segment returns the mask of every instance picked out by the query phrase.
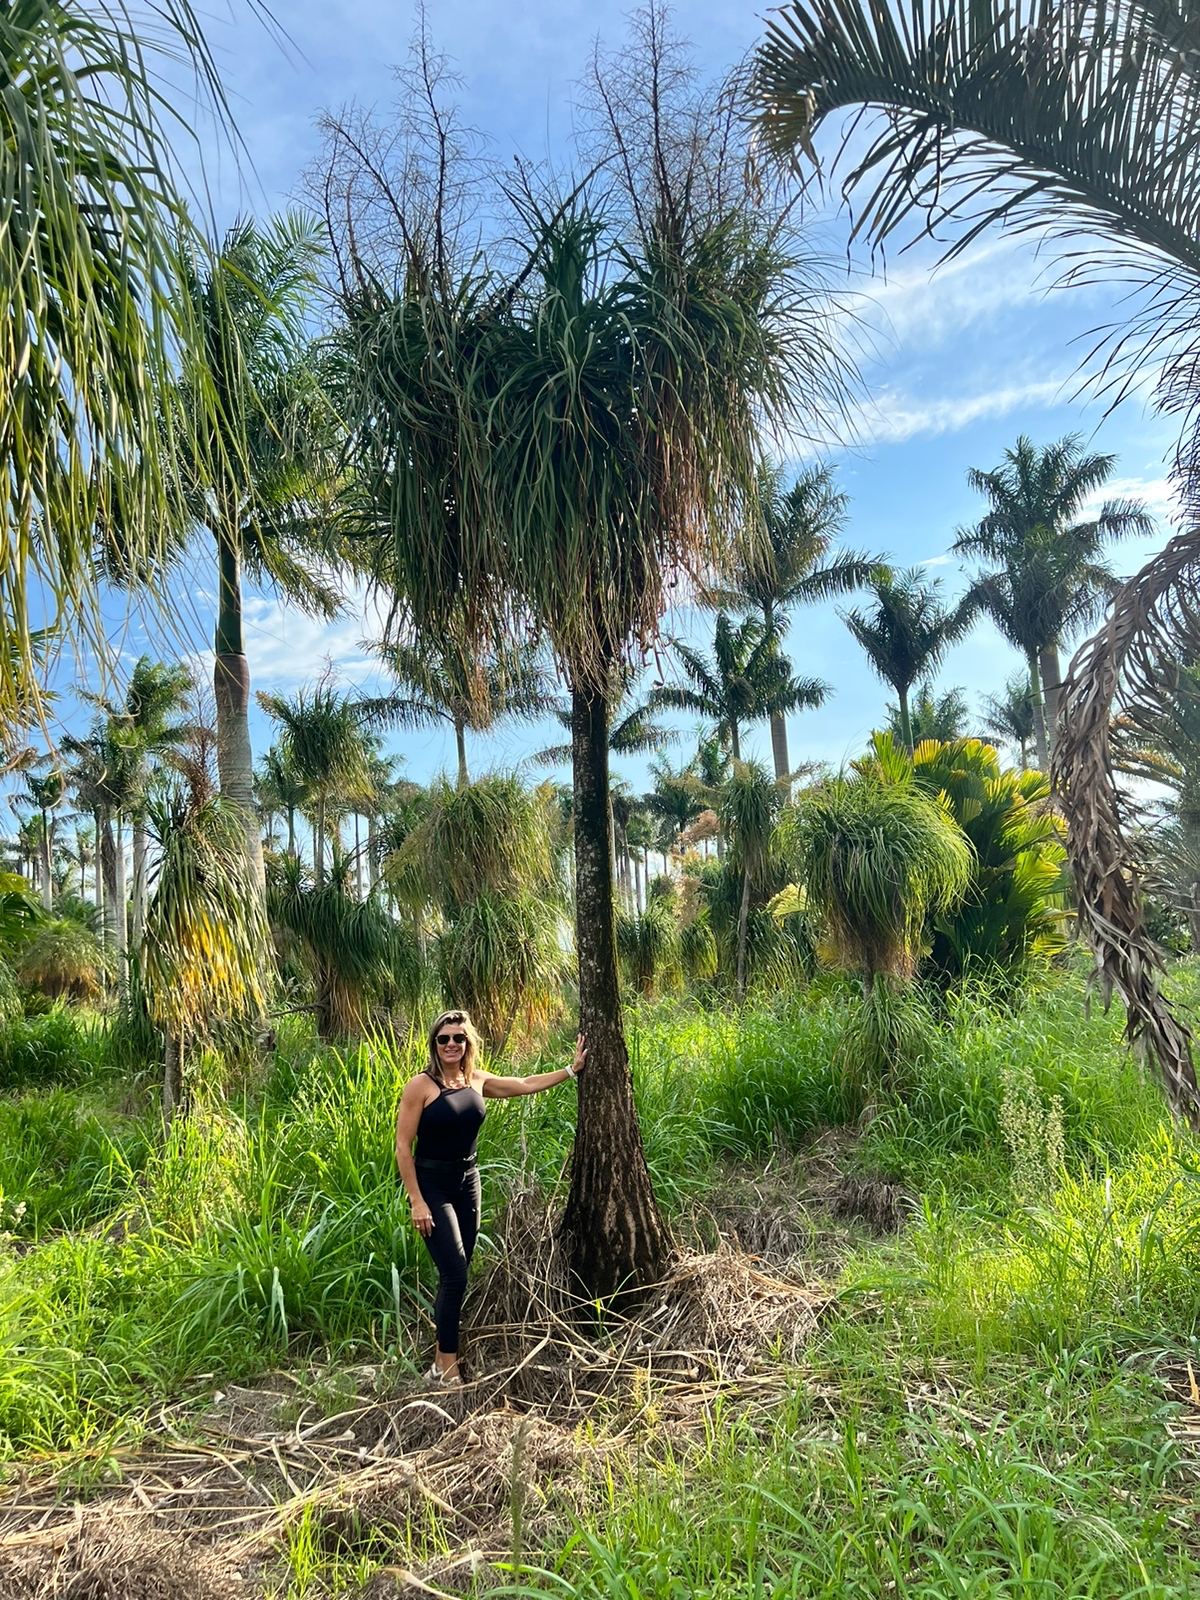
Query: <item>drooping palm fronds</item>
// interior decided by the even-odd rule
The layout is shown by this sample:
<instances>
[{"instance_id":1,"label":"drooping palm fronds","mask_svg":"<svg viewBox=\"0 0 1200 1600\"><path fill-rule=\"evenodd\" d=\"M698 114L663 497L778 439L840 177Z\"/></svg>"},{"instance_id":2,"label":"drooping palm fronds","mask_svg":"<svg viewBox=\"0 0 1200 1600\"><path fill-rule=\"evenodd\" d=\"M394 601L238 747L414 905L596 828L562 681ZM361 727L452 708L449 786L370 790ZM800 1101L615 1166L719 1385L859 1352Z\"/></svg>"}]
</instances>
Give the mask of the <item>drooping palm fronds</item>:
<instances>
[{"instance_id":1,"label":"drooping palm fronds","mask_svg":"<svg viewBox=\"0 0 1200 1600\"><path fill-rule=\"evenodd\" d=\"M434 785L426 818L419 821L384 865L384 876L397 897L417 915L430 906L443 921L438 943L438 961L448 1003L468 1007L493 1049L502 1047L518 1020L531 1028L558 1005L569 951L564 936L565 887L561 856L561 824L554 792L547 783L530 792L512 775L494 775L467 786Z\"/></svg>"},{"instance_id":2,"label":"drooping palm fronds","mask_svg":"<svg viewBox=\"0 0 1200 1600\"><path fill-rule=\"evenodd\" d=\"M881 113L865 144L856 138L845 188L862 196L855 230L879 242L915 215L930 224L960 219L952 250L960 251L983 230L1000 221L1012 228L1103 231L1126 247L1151 252L1150 271L1164 260L1200 272L1200 90L1194 54L1168 41L1160 8L1140 1L1004 7L965 0L796 0L774 15L759 54L755 88L763 137L772 150L789 158L801 150L814 160L813 133L829 114L841 108L878 109Z\"/></svg>"},{"instance_id":3,"label":"drooping palm fronds","mask_svg":"<svg viewBox=\"0 0 1200 1600\"><path fill-rule=\"evenodd\" d=\"M1157 683L1163 662L1193 657L1200 642L1200 531L1190 529L1172 539L1162 553L1118 592L1105 627L1076 654L1062 689L1061 736L1054 758L1054 782L1069 828L1080 931L1095 956L1100 986L1106 1002L1115 991L1126 1006L1126 1038L1155 1061L1174 1111L1194 1126L1200 1126L1200 1093L1191 1051L1191 1034L1158 986L1164 957L1147 933L1129 834L1129 821L1115 778L1111 727L1114 699L1153 718L1161 709Z\"/></svg>"},{"instance_id":4,"label":"drooping palm fronds","mask_svg":"<svg viewBox=\"0 0 1200 1600\"><path fill-rule=\"evenodd\" d=\"M261 1016L266 1006L265 971L269 937L265 917L247 866L241 813L218 800L197 798L180 790L148 805L148 822L158 853L151 880L141 957L141 975L149 1011L166 1036L163 1109L169 1119L185 1095L184 1055L188 1041L229 1024L251 1023Z\"/></svg>"},{"instance_id":5,"label":"drooping palm fronds","mask_svg":"<svg viewBox=\"0 0 1200 1600\"><path fill-rule=\"evenodd\" d=\"M876 975L906 979L912 976L927 915L959 903L969 884L971 850L945 803L908 784L883 782L869 772L839 777L812 790L801 802L797 840L802 879L809 905L821 913L842 963L862 975L865 993L870 995Z\"/></svg>"},{"instance_id":6,"label":"drooping palm fronds","mask_svg":"<svg viewBox=\"0 0 1200 1600\"><path fill-rule=\"evenodd\" d=\"M993 748L974 738L925 739L910 757L892 734L875 734L869 755L855 766L890 783L908 784L943 800L971 846L970 881L960 901L933 911L926 931L928 968L943 981L956 980L972 971L1012 977L1060 952L1066 943L1068 881L1062 819L1049 807L1050 780L1040 772L1004 770Z\"/></svg>"},{"instance_id":7,"label":"drooping palm fronds","mask_svg":"<svg viewBox=\"0 0 1200 1600\"><path fill-rule=\"evenodd\" d=\"M329 873L315 882L298 858L289 854L274 864L268 883L268 911L273 924L299 942L312 969L317 1027L322 1039L339 1043L362 1032L371 992L394 991L408 1008L414 1006L420 981L420 961L412 931L390 916L373 893L360 902L349 893L350 859L335 847Z\"/></svg>"},{"instance_id":8,"label":"drooping palm fronds","mask_svg":"<svg viewBox=\"0 0 1200 1600\"><path fill-rule=\"evenodd\" d=\"M67 999L82 1003L93 1003L100 997L105 977L113 970L112 956L93 931L72 918L52 917L40 923L15 960L15 973L22 983L39 990L50 999Z\"/></svg>"},{"instance_id":9,"label":"drooping palm fronds","mask_svg":"<svg viewBox=\"0 0 1200 1600\"><path fill-rule=\"evenodd\" d=\"M0 521L0 725L29 713L45 637L33 625L44 608L53 626L79 629L106 660L106 622L100 617L97 578L108 557L145 573L164 551L163 530L176 522L169 454L176 427L174 361L194 345L180 240L196 243L169 138L188 129L156 78L157 69L190 62L198 88L224 114L223 98L197 13L187 0L171 0L146 8L154 20L112 0L26 0L0 8L0 170Z\"/></svg>"}]
</instances>

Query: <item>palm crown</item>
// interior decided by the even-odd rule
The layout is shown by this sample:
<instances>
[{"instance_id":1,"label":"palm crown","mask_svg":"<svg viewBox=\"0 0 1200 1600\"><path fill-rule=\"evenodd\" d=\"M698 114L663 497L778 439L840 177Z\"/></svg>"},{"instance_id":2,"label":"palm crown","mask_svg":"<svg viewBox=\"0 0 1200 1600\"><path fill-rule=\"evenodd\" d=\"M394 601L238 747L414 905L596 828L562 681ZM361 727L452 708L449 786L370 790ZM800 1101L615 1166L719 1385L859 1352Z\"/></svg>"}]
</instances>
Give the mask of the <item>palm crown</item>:
<instances>
[{"instance_id":1,"label":"palm crown","mask_svg":"<svg viewBox=\"0 0 1200 1600\"><path fill-rule=\"evenodd\" d=\"M875 603L869 612L858 609L843 613L843 617L877 674L895 690L899 699L899 716L902 738L911 751L913 743L909 703L909 691L918 680L932 673L951 646L963 638L975 620L975 605L969 598L950 610L941 605L939 580L928 581L919 567L895 573L877 572L869 584Z\"/></svg>"}]
</instances>

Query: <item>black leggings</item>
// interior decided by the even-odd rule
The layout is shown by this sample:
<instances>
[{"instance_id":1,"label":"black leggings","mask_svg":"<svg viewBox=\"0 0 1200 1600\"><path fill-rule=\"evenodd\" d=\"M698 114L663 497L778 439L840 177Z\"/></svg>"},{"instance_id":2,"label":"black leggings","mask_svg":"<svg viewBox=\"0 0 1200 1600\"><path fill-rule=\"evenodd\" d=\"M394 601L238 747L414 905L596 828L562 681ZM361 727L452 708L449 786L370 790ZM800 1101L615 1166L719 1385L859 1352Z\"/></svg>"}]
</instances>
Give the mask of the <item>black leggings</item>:
<instances>
[{"instance_id":1,"label":"black leggings","mask_svg":"<svg viewBox=\"0 0 1200 1600\"><path fill-rule=\"evenodd\" d=\"M479 1172L474 1166L461 1173L431 1168L418 1163L416 1169L420 1191L433 1217L433 1229L424 1241L440 1276L434 1311L438 1349L446 1355L458 1352L461 1309L467 1285L468 1269L479 1231L481 1218L481 1192Z\"/></svg>"}]
</instances>

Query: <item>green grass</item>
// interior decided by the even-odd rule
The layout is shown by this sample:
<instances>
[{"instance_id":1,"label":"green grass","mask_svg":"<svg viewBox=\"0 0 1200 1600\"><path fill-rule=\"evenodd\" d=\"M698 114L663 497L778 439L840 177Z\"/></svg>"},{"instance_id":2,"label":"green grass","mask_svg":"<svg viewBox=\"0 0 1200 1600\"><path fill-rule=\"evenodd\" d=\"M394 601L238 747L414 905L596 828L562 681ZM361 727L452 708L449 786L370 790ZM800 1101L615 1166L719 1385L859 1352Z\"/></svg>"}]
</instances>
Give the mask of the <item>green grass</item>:
<instances>
[{"instance_id":1,"label":"green grass","mask_svg":"<svg viewBox=\"0 0 1200 1600\"><path fill-rule=\"evenodd\" d=\"M1195 1546L1183 1537L1190 1483L1166 1432L1168 1408L1150 1367L1157 1352L1196 1352L1200 1301L1200 1162L1120 1046L1120 1016L1086 1012L1081 982L1070 974L1010 1005L978 993L935 1015L923 1052L894 1093L849 1092L838 1060L854 992L834 982L737 1013L662 1000L629 1014L630 1050L648 1157L663 1204L686 1223L732 1161L756 1167L827 1126L863 1117L854 1162L907 1188L917 1209L900 1236L859 1246L842 1268L835 1311L775 1414L715 1413L703 1441L672 1444L647 1412L640 1441L587 1483L572 1523L503 1592L638 1597L729 1596L1175 1596L1200 1589ZM13 1053L50 1060L70 1029L88 1050L0 1100L0 1316L0 1454L79 1449L138 1431L140 1417L216 1374L234 1381L296 1358L416 1364L428 1344L429 1269L393 1172L394 1111L401 1084L420 1066L421 1050L379 1044L338 1054L318 1047L304 1022L289 1023L269 1075L229 1100L209 1090L164 1143L154 1107L107 1066L100 1028L61 1013L23 1023ZM487 1220L494 1231L507 1192L533 1181L551 1191L561 1182L573 1138L574 1094L561 1091L492 1106L481 1145ZM565 1037L520 1068L562 1061ZM293 1566L317 1561L300 1531Z\"/></svg>"}]
</instances>

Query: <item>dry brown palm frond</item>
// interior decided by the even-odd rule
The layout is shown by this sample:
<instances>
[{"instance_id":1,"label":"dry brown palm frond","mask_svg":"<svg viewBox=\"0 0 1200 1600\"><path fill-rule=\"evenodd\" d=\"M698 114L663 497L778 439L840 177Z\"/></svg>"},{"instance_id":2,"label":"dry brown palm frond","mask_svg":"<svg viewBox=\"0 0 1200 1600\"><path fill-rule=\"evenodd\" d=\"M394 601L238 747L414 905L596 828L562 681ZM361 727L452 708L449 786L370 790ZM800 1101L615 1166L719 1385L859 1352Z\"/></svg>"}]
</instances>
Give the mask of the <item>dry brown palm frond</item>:
<instances>
[{"instance_id":1,"label":"dry brown palm frond","mask_svg":"<svg viewBox=\"0 0 1200 1600\"><path fill-rule=\"evenodd\" d=\"M1194 525L1179 534L1117 593L1106 626L1077 652L1061 692L1058 742L1054 754L1054 781L1068 825L1068 845L1078 899L1078 929L1097 961L1099 987L1107 1004L1114 991L1125 1004L1127 1041L1156 1064L1173 1111L1193 1127L1200 1127L1200 1097L1189 1032L1160 989L1163 954L1147 934L1126 806L1115 781L1111 729L1113 704L1119 690L1126 711L1154 713L1163 660L1194 658L1200 639L1200 526Z\"/></svg>"}]
</instances>

